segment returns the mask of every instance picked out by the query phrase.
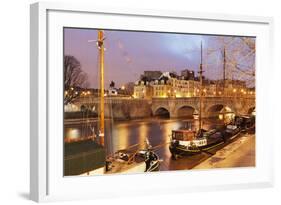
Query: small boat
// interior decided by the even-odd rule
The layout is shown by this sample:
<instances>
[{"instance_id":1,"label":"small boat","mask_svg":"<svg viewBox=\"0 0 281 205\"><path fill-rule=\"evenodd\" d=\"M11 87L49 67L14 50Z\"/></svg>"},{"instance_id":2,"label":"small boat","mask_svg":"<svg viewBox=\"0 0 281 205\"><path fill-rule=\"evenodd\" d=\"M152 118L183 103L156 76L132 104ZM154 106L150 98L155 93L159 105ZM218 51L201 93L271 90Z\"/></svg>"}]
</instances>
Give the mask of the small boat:
<instances>
[{"instance_id":1,"label":"small boat","mask_svg":"<svg viewBox=\"0 0 281 205\"><path fill-rule=\"evenodd\" d=\"M137 151L124 150L120 150L116 152L115 152L114 156L107 159L106 164L106 170L105 174L122 173L135 173L148 172L159 171L160 165L160 161L158 155L154 152L151 150L147 149L145 150Z\"/></svg>"}]
</instances>

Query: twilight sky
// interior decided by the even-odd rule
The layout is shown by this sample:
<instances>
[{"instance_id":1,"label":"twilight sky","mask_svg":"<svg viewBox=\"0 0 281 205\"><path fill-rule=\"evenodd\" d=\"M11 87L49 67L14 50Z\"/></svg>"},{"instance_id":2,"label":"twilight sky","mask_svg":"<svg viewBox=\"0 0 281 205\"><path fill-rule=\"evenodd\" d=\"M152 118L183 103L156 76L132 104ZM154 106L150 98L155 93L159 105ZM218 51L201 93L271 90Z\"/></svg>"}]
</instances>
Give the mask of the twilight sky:
<instances>
[{"instance_id":1,"label":"twilight sky","mask_svg":"<svg viewBox=\"0 0 281 205\"><path fill-rule=\"evenodd\" d=\"M229 60L227 64L227 77L237 79L249 80L253 81L253 77L244 74L255 69L255 56L247 46L239 38L218 36L181 34L122 31L105 30L105 81L105 88L108 88L111 80L116 83L116 87L120 87L127 82L135 82L145 70L176 71L179 75L181 70L186 69L194 70L197 73L200 61L200 44L203 43L203 68L205 71L204 75L211 79L221 79L223 74L222 53L222 49L225 45ZM98 83L98 50L95 43L89 43L88 40L97 40L97 30L93 29L64 28L64 55L73 55L76 59L80 61L83 71L88 74L88 80L91 87L97 87ZM236 71L234 66L235 62L239 64L245 72ZM255 44L255 38L246 38L248 39Z\"/></svg>"}]
</instances>

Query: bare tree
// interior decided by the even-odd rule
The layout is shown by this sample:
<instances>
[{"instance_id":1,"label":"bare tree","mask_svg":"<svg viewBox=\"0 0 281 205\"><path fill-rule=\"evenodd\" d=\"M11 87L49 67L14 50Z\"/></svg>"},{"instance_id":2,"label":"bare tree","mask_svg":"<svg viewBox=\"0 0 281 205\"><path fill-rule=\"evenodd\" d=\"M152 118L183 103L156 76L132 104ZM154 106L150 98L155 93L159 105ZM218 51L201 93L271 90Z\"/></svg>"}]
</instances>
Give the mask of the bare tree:
<instances>
[{"instance_id":1,"label":"bare tree","mask_svg":"<svg viewBox=\"0 0 281 205\"><path fill-rule=\"evenodd\" d=\"M210 52L208 52L208 56L210 60L215 62L214 57L220 52L220 56L219 62L209 66L209 70L213 70L210 68L213 66L222 66L223 62L224 50L225 48L226 58L226 78L230 79L234 79L246 81L248 86L254 86L255 82L255 38L249 37L226 37L223 36L219 37L212 37L212 42L215 42L209 47ZM212 69L215 70L217 69Z\"/></svg>"},{"instance_id":2,"label":"bare tree","mask_svg":"<svg viewBox=\"0 0 281 205\"><path fill-rule=\"evenodd\" d=\"M65 89L64 98L64 104L72 103L80 94L81 89L86 88L88 84L87 78L87 74L81 69L81 65L79 61L73 56L64 56L64 91Z\"/></svg>"}]
</instances>

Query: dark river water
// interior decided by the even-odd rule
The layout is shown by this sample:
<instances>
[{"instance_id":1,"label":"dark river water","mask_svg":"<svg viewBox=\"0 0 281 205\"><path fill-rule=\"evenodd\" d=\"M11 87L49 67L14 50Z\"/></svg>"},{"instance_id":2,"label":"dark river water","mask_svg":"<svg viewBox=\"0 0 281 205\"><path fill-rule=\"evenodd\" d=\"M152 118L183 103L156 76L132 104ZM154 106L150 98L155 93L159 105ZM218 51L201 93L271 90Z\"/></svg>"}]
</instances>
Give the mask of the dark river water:
<instances>
[{"instance_id":1,"label":"dark river water","mask_svg":"<svg viewBox=\"0 0 281 205\"><path fill-rule=\"evenodd\" d=\"M196 165L201 161L209 157L208 154L205 153L190 157L177 160L177 161L171 159L171 155L168 147L172 130L188 126L194 128L198 127L198 120L164 119L151 118L149 119L140 120L122 121L114 122L110 120L105 121L105 145L108 153L112 153L118 150L127 148L130 146L137 144L139 148L144 148L146 139L148 139L150 143L153 147L157 146L156 152L163 161L160 170L176 170L189 169ZM93 131L96 132L97 128L97 121L93 120L87 123L84 122L66 123L64 127L65 131L65 138L71 138L73 139L93 135ZM203 128L207 129L216 124L222 123L221 121L215 120L205 120L204 123Z\"/></svg>"}]
</instances>

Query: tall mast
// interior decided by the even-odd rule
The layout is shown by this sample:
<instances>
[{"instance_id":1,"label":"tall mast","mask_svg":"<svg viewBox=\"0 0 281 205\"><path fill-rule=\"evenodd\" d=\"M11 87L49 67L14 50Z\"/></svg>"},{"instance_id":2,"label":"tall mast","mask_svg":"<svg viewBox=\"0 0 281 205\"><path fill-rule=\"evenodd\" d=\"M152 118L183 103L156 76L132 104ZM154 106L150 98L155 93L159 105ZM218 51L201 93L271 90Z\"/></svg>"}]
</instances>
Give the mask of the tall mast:
<instances>
[{"instance_id":1,"label":"tall mast","mask_svg":"<svg viewBox=\"0 0 281 205\"><path fill-rule=\"evenodd\" d=\"M100 144L103 145L104 145L104 34L103 30L98 30L98 39L97 43L99 51L99 61L100 79L100 113L99 117L100 125L99 129L100 133Z\"/></svg>"},{"instance_id":2,"label":"tall mast","mask_svg":"<svg viewBox=\"0 0 281 205\"><path fill-rule=\"evenodd\" d=\"M223 55L223 94L224 96L225 87L226 73L226 55L225 48L224 46Z\"/></svg>"},{"instance_id":3,"label":"tall mast","mask_svg":"<svg viewBox=\"0 0 281 205\"><path fill-rule=\"evenodd\" d=\"M225 87L226 73L226 55L225 48L224 46L223 55L223 97L225 97ZM225 120L225 110L223 107L223 123Z\"/></svg>"},{"instance_id":4,"label":"tall mast","mask_svg":"<svg viewBox=\"0 0 281 205\"><path fill-rule=\"evenodd\" d=\"M203 129L202 128L202 93L203 81L203 77L202 75L204 71L203 70L203 62L202 64L203 59L201 58L203 58L202 51L202 40L201 43L201 50L200 57L201 55L200 68L199 72L200 80L200 97L199 101L200 99L199 112L199 130Z\"/></svg>"}]
</instances>

